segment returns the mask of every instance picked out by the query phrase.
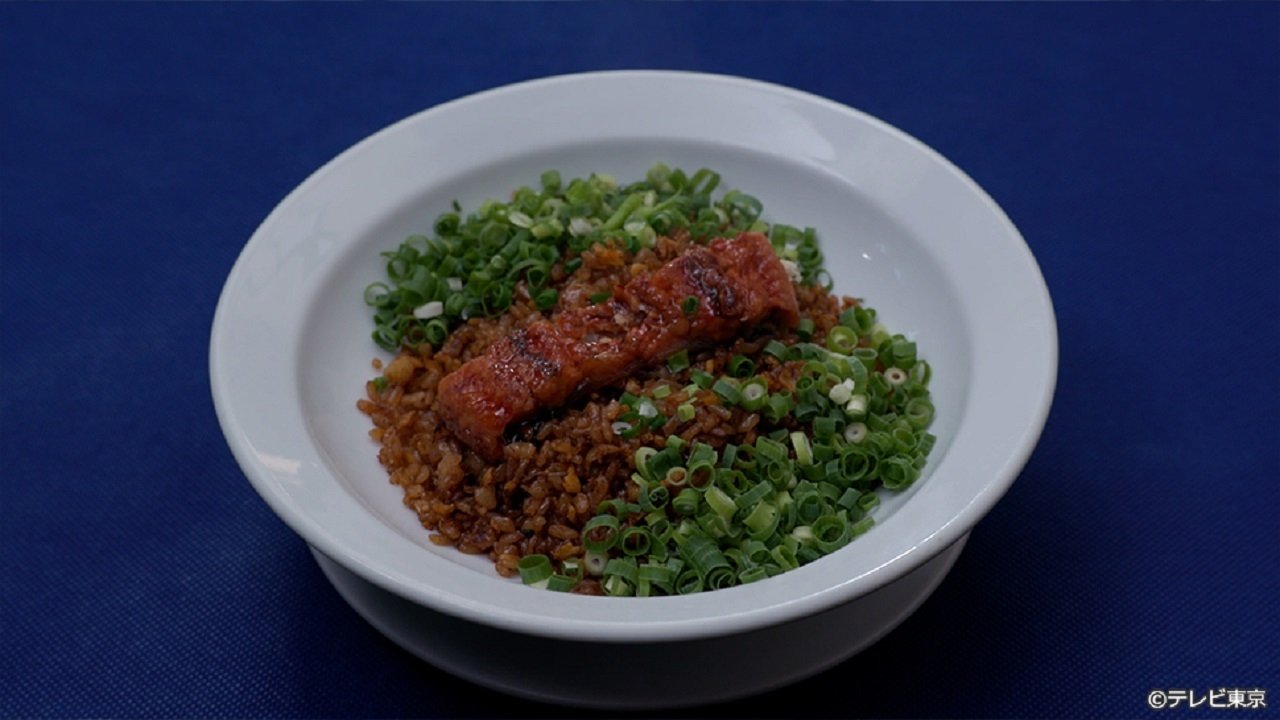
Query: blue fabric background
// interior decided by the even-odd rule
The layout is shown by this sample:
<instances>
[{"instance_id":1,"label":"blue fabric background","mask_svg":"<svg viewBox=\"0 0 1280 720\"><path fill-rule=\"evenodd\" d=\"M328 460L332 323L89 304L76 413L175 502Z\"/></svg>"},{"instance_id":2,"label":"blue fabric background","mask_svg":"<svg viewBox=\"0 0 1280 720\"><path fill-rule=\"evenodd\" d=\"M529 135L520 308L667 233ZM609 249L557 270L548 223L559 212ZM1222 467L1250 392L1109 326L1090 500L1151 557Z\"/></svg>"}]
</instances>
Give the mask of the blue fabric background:
<instances>
[{"instance_id":1,"label":"blue fabric background","mask_svg":"<svg viewBox=\"0 0 1280 720\"><path fill-rule=\"evenodd\" d=\"M1046 274L1060 321L1061 367L1057 398L1041 443L1014 489L978 528L950 577L916 615L875 647L825 674L764 697L690 712L701 716L1070 717L1192 716L1185 710L1148 711L1144 697L1152 688L1266 687L1268 711L1199 711L1200 717L1276 715L1280 702L1280 80L1280 6L1273 4L798 4L392 4L4 4L0 4L0 709L2 717L554 716L574 712L513 699L468 685L414 659L372 630L328 587L305 547L250 489L223 442L208 393L206 343L220 286L242 245L277 201L318 166L367 134L419 110L477 90L533 77L593 69L655 67L735 73L796 86L869 111L934 146L982 184L1020 227Z\"/></svg>"}]
</instances>

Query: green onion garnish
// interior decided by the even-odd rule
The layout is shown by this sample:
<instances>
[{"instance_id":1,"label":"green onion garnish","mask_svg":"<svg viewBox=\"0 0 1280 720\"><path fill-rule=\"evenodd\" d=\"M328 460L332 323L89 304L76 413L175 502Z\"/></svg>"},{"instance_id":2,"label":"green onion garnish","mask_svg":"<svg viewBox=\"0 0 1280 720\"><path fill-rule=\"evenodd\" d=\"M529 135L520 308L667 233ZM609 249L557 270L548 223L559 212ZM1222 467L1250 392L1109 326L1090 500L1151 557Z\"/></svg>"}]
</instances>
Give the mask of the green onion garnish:
<instances>
[{"instance_id":1,"label":"green onion garnish","mask_svg":"<svg viewBox=\"0 0 1280 720\"><path fill-rule=\"evenodd\" d=\"M691 378L694 384L700 389L705 390L711 388L715 381L715 377L709 373L699 369L696 369L691 372Z\"/></svg>"},{"instance_id":2,"label":"green onion garnish","mask_svg":"<svg viewBox=\"0 0 1280 720\"><path fill-rule=\"evenodd\" d=\"M544 586L553 573L551 562L547 556L539 554L523 556L517 563L517 568L524 584L538 586Z\"/></svg>"},{"instance_id":3,"label":"green onion garnish","mask_svg":"<svg viewBox=\"0 0 1280 720\"><path fill-rule=\"evenodd\" d=\"M582 531L583 547L589 552L604 553L616 544L619 534L619 522L617 516L605 514L606 515L597 515L587 522Z\"/></svg>"},{"instance_id":4,"label":"green onion garnish","mask_svg":"<svg viewBox=\"0 0 1280 720\"><path fill-rule=\"evenodd\" d=\"M772 339L763 347L763 352L780 360L784 359L787 351L787 346L776 339Z\"/></svg>"},{"instance_id":5,"label":"green onion garnish","mask_svg":"<svg viewBox=\"0 0 1280 720\"><path fill-rule=\"evenodd\" d=\"M737 405L741 400L741 396L740 391L736 383L730 378L718 378L712 385L710 389L715 393L728 405Z\"/></svg>"},{"instance_id":6,"label":"green onion garnish","mask_svg":"<svg viewBox=\"0 0 1280 720\"><path fill-rule=\"evenodd\" d=\"M857 345L857 335L853 330L843 325L839 325L831 329L827 336L827 347L832 351L843 354L849 354Z\"/></svg>"},{"instance_id":7,"label":"green onion garnish","mask_svg":"<svg viewBox=\"0 0 1280 720\"><path fill-rule=\"evenodd\" d=\"M687 316L692 316L697 312L700 302L698 297L690 295L683 300L681 306L683 313Z\"/></svg>"},{"instance_id":8,"label":"green onion garnish","mask_svg":"<svg viewBox=\"0 0 1280 720\"><path fill-rule=\"evenodd\" d=\"M730 375L737 378L749 377L756 370L756 365L754 361L742 355L734 355L730 360L728 366Z\"/></svg>"},{"instance_id":9,"label":"green onion garnish","mask_svg":"<svg viewBox=\"0 0 1280 720\"><path fill-rule=\"evenodd\" d=\"M576 576L558 574L554 574L547 579L545 589L558 592L568 592L578 585L580 578Z\"/></svg>"},{"instance_id":10,"label":"green onion garnish","mask_svg":"<svg viewBox=\"0 0 1280 720\"><path fill-rule=\"evenodd\" d=\"M555 289L544 289L535 296L535 305L541 310L548 310L555 306L558 301L559 295Z\"/></svg>"},{"instance_id":11,"label":"green onion garnish","mask_svg":"<svg viewBox=\"0 0 1280 720\"><path fill-rule=\"evenodd\" d=\"M769 399L767 382L761 378L753 378L742 386L740 394L742 407L751 412L755 412L761 409Z\"/></svg>"}]
</instances>

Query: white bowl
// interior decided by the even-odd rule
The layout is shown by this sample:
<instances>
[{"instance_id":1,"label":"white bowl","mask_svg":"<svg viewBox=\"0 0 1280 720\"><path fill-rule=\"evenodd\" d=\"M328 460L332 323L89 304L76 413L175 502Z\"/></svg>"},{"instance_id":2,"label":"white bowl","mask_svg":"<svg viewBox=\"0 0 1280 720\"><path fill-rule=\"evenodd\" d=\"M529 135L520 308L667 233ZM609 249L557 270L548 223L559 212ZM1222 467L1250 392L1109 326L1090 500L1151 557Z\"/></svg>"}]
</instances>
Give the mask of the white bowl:
<instances>
[{"instance_id":1,"label":"white bowl","mask_svg":"<svg viewBox=\"0 0 1280 720\"><path fill-rule=\"evenodd\" d=\"M280 203L250 239L226 281L213 324L209 365L215 405L230 447L252 484L282 519L312 546L333 583L374 625L424 658L476 681L513 692L577 703L637 706L685 704L738 696L813 672L851 654L889 630L926 597L950 566L966 535L1010 486L1040 436L1056 379L1056 329L1048 292L1031 253L1007 217L973 181L922 143L854 109L795 90L743 79L687 73L634 71L556 77L492 90L432 108L374 134L321 168ZM367 419L354 408L377 355L361 290L384 272L379 254L430 224L456 198L469 210L555 168L566 178L598 171L631 180L659 160L691 170L704 166L763 201L768 219L817 228L838 292L865 298L891 329L913 337L932 366L937 443L923 477L908 492L885 498L873 530L834 554L775 578L711 593L659 598L598 598L539 591L497 576L488 560L434 546L378 463ZM655 698L650 682L618 682L630 662L580 662L576 683L560 682L522 663L502 662L503 645L476 641L501 636L506 643L593 657L626 644L657 657L706 657L699 648L716 648L718 662L701 664L699 687L675 688Z\"/></svg>"}]
</instances>

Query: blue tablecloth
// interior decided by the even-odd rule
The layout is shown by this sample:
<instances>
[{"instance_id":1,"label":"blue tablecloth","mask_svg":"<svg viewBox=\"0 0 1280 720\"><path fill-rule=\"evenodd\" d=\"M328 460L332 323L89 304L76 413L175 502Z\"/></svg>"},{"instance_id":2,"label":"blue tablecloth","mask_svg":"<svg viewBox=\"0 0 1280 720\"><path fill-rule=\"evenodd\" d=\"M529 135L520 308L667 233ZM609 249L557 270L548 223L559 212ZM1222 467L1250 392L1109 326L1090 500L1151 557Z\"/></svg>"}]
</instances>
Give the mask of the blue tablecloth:
<instances>
[{"instance_id":1,"label":"blue tablecloth","mask_svg":"<svg viewBox=\"0 0 1280 720\"><path fill-rule=\"evenodd\" d=\"M923 139L970 173L1010 214L1041 263L1060 319L1061 369L1056 401L1041 443L1013 490L978 528L950 577L914 617L870 650L822 675L760 698L690 712L711 716L1062 717L1262 717L1280 708L1280 12L1278 4L422 4L0 4L0 716L545 716L572 713L479 689L419 662L368 627L329 587L303 545L252 491L222 440L209 397L206 342L221 282L258 221L311 171L370 132L417 111L477 90L539 76L595 69L653 67L735 73L794 86L861 108ZM1267 689L1268 710L1148 709L1150 690Z\"/></svg>"}]
</instances>

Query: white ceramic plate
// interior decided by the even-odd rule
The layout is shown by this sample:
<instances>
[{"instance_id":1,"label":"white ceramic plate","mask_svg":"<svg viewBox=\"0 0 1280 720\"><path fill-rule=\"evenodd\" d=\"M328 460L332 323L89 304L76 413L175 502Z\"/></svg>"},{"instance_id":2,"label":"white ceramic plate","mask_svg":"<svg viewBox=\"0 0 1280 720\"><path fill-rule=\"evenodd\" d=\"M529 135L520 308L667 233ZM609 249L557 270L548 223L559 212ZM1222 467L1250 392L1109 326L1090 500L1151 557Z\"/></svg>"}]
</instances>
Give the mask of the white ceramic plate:
<instances>
[{"instance_id":1,"label":"white ceramic plate","mask_svg":"<svg viewBox=\"0 0 1280 720\"><path fill-rule=\"evenodd\" d=\"M839 663L878 640L914 612L941 582L964 547L965 535L957 543L899 578L856 599L794 621L727 635L683 641L620 644L568 641L501 630L449 616L403 598L367 581L315 551L316 562L344 599L375 628L413 654L457 676L500 691L540 701L607 709L647 710L705 704L759 693L795 682ZM554 658L554 662L530 662L529 658Z\"/></svg>"},{"instance_id":2,"label":"white ceramic plate","mask_svg":"<svg viewBox=\"0 0 1280 720\"><path fill-rule=\"evenodd\" d=\"M682 641L758 629L838 606L899 578L960 540L1012 483L1040 435L1056 376L1056 331L1050 300L1035 261L1016 230L993 201L964 174L921 143L861 112L796 90L736 78L672 72L614 72L550 78L481 93L417 114L364 140L316 172L279 204L249 241L227 280L213 324L210 370L215 405L229 444L249 479L276 512L311 545L357 576L421 606L470 621L529 634L581 641ZM486 197L501 197L552 167L568 178L596 171L631 180L658 160L691 170L707 165L723 174L723 187L738 187L762 199L768 219L817 228L838 292L864 297L891 328L914 337L934 369L937 444L923 479L879 510L875 529L831 556L773 579L711 593L664 598L596 598L537 591L498 577L487 560L433 546L377 462L367 419L354 408L377 355L361 290L382 274L380 254L414 232L429 232L434 218L455 198L470 210Z\"/></svg>"}]
</instances>

